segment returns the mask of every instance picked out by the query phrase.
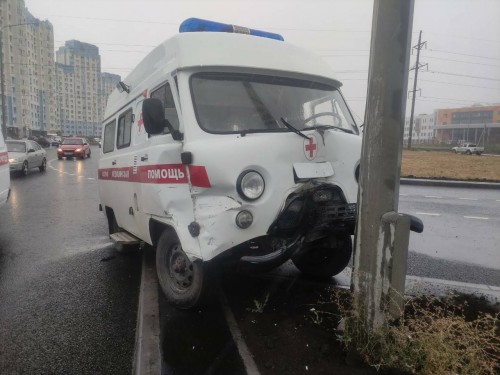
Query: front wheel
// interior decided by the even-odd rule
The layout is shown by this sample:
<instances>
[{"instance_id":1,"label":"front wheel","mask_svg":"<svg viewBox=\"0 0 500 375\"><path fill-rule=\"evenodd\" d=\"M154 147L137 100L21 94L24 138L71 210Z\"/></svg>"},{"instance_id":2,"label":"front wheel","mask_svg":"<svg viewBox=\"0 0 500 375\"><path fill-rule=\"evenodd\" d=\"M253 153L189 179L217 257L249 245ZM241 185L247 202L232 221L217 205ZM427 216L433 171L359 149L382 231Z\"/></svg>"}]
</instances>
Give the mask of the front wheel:
<instances>
[{"instance_id":1,"label":"front wheel","mask_svg":"<svg viewBox=\"0 0 500 375\"><path fill-rule=\"evenodd\" d=\"M304 244L302 249L292 257L292 261L299 270L308 277L318 279L326 279L336 275L342 271L349 263L352 253L352 243L351 236L346 233L338 233L326 238Z\"/></svg>"},{"instance_id":2,"label":"front wheel","mask_svg":"<svg viewBox=\"0 0 500 375\"><path fill-rule=\"evenodd\" d=\"M40 167L39 168L40 172L44 172L46 169L46 159L44 158Z\"/></svg>"},{"instance_id":3,"label":"front wheel","mask_svg":"<svg viewBox=\"0 0 500 375\"><path fill-rule=\"evenodd\" d=\"M160 237L156 249L156 269L160 285L168 301L173 305L182 309L188 309L202 304L210 293L209 284L208 266L201 261L197 261L191 262L183 250L178 238L173 231L165 230Z\"/></svg>"}]
</instances>

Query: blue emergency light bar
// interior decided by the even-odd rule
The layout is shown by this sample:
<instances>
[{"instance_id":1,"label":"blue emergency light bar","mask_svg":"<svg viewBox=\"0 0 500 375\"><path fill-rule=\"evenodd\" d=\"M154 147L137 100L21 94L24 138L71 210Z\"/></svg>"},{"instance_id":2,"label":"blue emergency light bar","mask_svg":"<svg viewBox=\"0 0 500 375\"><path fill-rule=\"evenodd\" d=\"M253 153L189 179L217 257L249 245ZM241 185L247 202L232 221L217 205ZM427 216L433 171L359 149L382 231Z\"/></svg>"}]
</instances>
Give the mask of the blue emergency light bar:
<instances>
[{"instance_id":1,"label":"blue emergency light bar","mask_svg":"<svg viewBox=\"0 0 500 375\"><path fill-rule=\"evenodd\" d=\"M282 35L248 28L229 24L225 24L212 21L195 18L189 18L182 22L179 28L179 33L190 32L218 32L237 33L246 34L273 39L281 41L285 41Z\"/></svg>"}]
</instances>

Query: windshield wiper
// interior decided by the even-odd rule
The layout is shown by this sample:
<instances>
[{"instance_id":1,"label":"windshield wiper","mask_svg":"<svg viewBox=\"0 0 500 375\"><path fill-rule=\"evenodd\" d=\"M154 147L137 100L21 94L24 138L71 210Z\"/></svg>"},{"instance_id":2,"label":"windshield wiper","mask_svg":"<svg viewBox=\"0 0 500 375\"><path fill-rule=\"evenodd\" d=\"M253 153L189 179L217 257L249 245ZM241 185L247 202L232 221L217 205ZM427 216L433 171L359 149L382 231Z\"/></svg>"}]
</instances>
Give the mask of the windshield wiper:
<instances>
[{"instance_id":1,"label":"windshield wiper","mask_svg":"<svg viewBox=\"0 0 500 375\"><path fill-rule=\"evenodd\" d=\"M354 132L352 130L337 126L329 125L318 125L314 126L308 127L302 130L323 130L334 129L342 131L350 134L354 134Z\"/></svg>"},{"instance_id":2,"label":"windshield wiper","mask_svg":"<svg viewBox=\"0 0 500 375\"><path fill-rule=\"evenodd\" d=\"M309 137L308 137L297 129L290 124L282 117L280 118L284 125L293 132L302 137L308 140L309 140Z\"/></svg>"}]
</instances>

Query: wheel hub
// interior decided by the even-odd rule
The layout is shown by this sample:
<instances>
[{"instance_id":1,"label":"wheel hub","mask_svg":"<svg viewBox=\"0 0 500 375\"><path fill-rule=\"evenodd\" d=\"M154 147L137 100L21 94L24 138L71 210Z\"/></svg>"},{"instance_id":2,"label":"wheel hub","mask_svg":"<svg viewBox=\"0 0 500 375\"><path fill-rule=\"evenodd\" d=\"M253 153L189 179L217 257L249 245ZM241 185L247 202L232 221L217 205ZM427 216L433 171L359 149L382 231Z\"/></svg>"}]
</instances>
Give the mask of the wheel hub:
<instances>
[{"instance_id":1,"label":"wheel hub","mask_svg":"<svg viewBox=\"0 0 500 375\"><path fill-rule=\"evenodd\" d=\"M178 244L173 247L169 261L169 272L172 279L177 286L182 289L186 289L190 287L192 283L193 279L193 265L182 250L181 246Z\"/></svg>"}]
</instances>

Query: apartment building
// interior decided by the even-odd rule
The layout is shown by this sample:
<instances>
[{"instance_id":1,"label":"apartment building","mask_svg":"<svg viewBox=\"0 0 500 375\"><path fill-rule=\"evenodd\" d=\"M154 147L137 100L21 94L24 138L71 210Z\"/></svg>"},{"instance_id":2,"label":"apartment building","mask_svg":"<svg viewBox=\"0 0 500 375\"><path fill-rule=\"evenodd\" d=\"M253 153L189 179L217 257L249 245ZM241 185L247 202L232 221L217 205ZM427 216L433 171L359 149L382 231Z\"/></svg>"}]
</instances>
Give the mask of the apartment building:
<instances>
[{"instance_id":1,"label":"apartment building","mask_svg":"<svg viewBox=\"0 0 500 375\"><path fill-rule=\"evenodd\" d=\"M412 144L429 144L435 142L435 125L436 113L432 114L420 114L414 117L413 121L412 136ZM405 145L408 141L410 132L410 118L406 118L404 128L404 135L403 139Z\"/></svg>"},{"instance_id":2,"label":"apartment building","mask_svg":"<svg viewBox=\"0 0 500 375\"><path fill-rule=\"evenodd\" d=\"M52 24L48 21L42 21L33 16L27 9L23 0L1 0L0 5L0 30L4 95L0 99L5 101L0 108L5 108L4 120L7 132L7 136L15 138L42 134L48 131L52 131L56 125L54 58L54 34Z\"/></svg>"},{"instance_id":3,"label":"apartment building","mask_svg":"<svg viewBox=\"0 0 500 375\"><path fill-rule=\"evenodd\" d=\"M57 71L58 101L59 107L58 112L61 123L62 135L96 136L100 134L100 124L102 120L101 103L103 99L101 91L101 65L99 51L97 46L75 40L65 41L65 45L59 48L56 53Z\"/></svg>"},{"instance_id":4,"label":"apartment building","mask_svg":"<svg viewBox=\"0 0 500 375\"><path fill-rule=\"evenodd\" d=\"M57 80L57 118L61 128L61 135L76 135L90 137L96 137L101 135L101 125L108 96L113 90L121 79L119 75L101 72L101 64L98 46L74 40L70 40L57 50L55 68Z\"/></svg>"}]
</instances>

